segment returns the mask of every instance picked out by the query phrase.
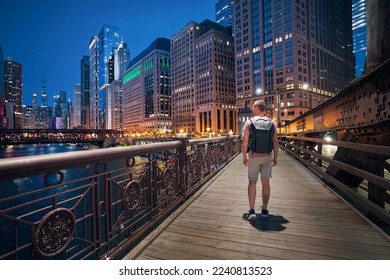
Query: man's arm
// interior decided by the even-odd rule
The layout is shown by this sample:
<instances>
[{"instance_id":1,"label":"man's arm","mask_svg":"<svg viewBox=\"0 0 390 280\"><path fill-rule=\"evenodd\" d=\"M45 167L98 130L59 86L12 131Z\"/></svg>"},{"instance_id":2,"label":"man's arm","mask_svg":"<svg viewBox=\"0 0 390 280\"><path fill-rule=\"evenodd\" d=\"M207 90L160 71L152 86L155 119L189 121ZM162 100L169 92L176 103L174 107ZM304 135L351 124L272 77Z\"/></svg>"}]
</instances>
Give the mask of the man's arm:
<instances>
[{"instance_id":1,"label":"man's arm","mask_svg":"<svg viewBox=\"0 0 390 280\"><path fill-rule=\"evenodd\" d=\"M249 131L248 129L244 129L244 133L243 138L242 147L243 161L244 165L248 165L248 159L247 154L249 139Z\"/></svg>"},{"instance_id":2,"label":"man's arm","mask_svg":"<svg viewBox=\"0 0 390 280\"><path fill-rule=\"evenodd\" d=\"M278 141L278 136L276 124L274 124L274 128L273 141L274 151L273 151L274 156L273 161L275 166L277 164L278 150L279 146Z\"/></svg>"}]
</instances>

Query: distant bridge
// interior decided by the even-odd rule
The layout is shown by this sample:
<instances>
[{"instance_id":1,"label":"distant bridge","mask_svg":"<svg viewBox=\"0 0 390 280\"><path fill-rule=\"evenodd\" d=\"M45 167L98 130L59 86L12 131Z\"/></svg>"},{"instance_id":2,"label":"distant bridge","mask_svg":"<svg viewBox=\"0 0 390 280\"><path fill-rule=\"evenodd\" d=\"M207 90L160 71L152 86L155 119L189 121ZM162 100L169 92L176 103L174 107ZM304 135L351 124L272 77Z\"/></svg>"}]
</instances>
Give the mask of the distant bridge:
<instances>
[{"instance_id":1,"label":"distant bridge","mask_svg":"<svg viewBox=\"0 0 390 280\"><path fill-rule=\"evenodd\" d=\"M81 129L0 129L0 146L5 146L19 144L33 144L56 143L89 143L102 146L105 140L109 140L121 138L124 138L124 132L116 130Z\"/></svg>"}]
</instances>

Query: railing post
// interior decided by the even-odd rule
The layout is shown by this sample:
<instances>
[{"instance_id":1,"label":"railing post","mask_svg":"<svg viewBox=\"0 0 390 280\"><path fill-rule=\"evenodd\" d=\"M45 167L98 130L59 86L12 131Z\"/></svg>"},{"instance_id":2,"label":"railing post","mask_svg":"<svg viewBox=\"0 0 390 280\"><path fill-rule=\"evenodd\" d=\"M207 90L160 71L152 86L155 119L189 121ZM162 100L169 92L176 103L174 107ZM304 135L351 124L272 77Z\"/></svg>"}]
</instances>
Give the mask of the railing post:
<instances>
[{"instance_id":1,"label":"railing post","mask_svg":"<svg viewBox=\"0 0 390 280\"><path fill-rule=\"evenodd\" d=\"M188 138L180 138L181 143L179 149L179 187L181 191L181 194L184 200L186 200L186 153L188 141Z\"/></svg>"}]
</instances>

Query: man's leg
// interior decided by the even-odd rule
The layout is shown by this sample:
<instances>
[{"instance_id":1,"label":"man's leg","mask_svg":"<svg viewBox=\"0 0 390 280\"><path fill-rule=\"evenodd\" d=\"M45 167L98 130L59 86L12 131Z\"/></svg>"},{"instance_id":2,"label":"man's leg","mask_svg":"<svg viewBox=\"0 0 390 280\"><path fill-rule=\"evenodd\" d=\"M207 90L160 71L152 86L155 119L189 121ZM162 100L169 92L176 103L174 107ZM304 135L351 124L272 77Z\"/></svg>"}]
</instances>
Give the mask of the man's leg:
<instances>
[{"instance_id":1,"label":"man's leg","mask_svg":"<svg viewBox=\"0 0 390 280\"><path fill-rule=\"evenodd\" d=\"M255 202L256 196L256 186L257 180L249 180L248 187L248 196L250 209L254 209Z\"/></svg>"},{"instance_id":2,"label":"man's leg","mask_svg":"<svg viewBox=\"0 0 390 280\"><path fill-rule=\"evenodd\" d=\"M262 185L262 209L267 209L268 204L270 196L270 180L268 179L261 179Z\"/></svg>"}]
</instances>

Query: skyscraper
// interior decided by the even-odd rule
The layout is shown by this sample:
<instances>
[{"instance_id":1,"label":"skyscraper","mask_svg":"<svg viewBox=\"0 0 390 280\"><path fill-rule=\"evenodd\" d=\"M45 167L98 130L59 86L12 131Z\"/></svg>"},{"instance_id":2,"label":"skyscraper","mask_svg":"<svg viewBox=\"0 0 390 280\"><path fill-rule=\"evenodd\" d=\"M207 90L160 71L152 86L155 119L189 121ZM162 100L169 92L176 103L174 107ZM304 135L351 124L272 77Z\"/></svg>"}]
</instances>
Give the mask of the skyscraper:
<instances>
[{"instance_id":1,"label":"skyscraper","mask_svg":"<svg viewBox=\"0 0 390 280\"><path fill-rule=\"evenodd\" d=\"M29 121L29 128L34 129L36 128L37 119L38 115L38 98L36 93L33 93L32 96L32 107L30 116Z\"/></svg>"},{"instance_id":2,"label":"skyscraper","mask_svg":"<svg viewBox=\"0 0 390 280\"><path fill-rule=\"evenodd\" d=\"M127 44L123 42L121 42L118 47L114 52L114 80L122 80L122 77L128 66L130 62L130 52L128 48L127 49Z\"/></svg>"},{"instance_id":3,"label":"skyscraper","mask_svg":"<svg viewBox=\"0 0 390 280\"><path fill-rule=\"evenodd\" d=\"M206 19L201 24L191 21L178 32L172 36L171 42L172 74L172 105L173 129L175 133L194 134L200 134L211 132L218 133L227 129L234 129L230 124L231 114L230 110L235 110L234 95L234 47L230 29Z\"/></svg>"},{"instance_id":4,"label":"skyscraper","mask_svg":"<svg viewBox=\"0 0 390 280\"><path fill-rule=\"evenodd\" d=\"M122 80L113 80L108 88L107 101L107 117L108 129L123 130L123 87Z\"/></svg>"},{"instance_id":5,"label":"skyscraper","mask_svg":"<svg viewBox=\"0 0 390 280\"><path fill-rule=\"evenodd\" d=\"M0 129L2 128L6 128L7 126L7 119L5 118L4 105L3 103L4 101L3 97L4 93L4 78L5 80L4 73L4 62L3 51L1 45L0 46Z\"/></svg>"},{"instance_id":6,"label":"skyscraper","mask_svg":"<svg viewBox=\"0 0 390 280\"><path fill-rule=\"evenodd\" d=\"M228 26L232 27L233 32L234 34L234 25L233 27L234 21L234 1L232 0L217 0L219 1L215 4L215 8L216 22L224 26L228 27Z\"/></svg>"},{"instance_id":7,"label":"skyscraper","mask_svg":"<svg viewBox=\"0 0 390 280\"><path fill-rule=\"evenodd\" d=\"M81 109L80 121L81 121L80 125L84 128L90 128L90 73L90 57L85 55L84 55L80 62L80 72L81 74L80 81L81 89L80 87L81 95Z\"/></svg>"},{"instance_id":8,"label":"skyscraper","mask_svg":"<svg viewBox=\"0 0 390 280\"><path fill-rule=\"evenodd\" d=\"M61 128L66 129L67 127L68 121L67 98L67 93L65 90L61 90L59 93L59 99L60 113L62 124Z\"/></svg>"},{"instance_id":9,"label":"skyscraper","mask_svg":"<svg viewBox=\"0 0 390 280\"><path fill-rule=\"evenodd\" d=\"M171 65L170 56L170 40L165 38L157 38L145 49L130 62L128 69L123 76L123 116L124 129L133 133L148 133L153 134L165 131L171 130L172 123L171 114L171 73L170 69Z\"/></svg>"},{"instance_id":10,"label":"skyscraper","mask_svg":"<svg viewBox=\"0 0 390 280\"><path fill-rule=\"evenodd\" d=\"M8 128L14 129L18 129L22 128L23 124L22 109L22 65L9 59L4 61L4 100L6 107L6 117L7 115L9 125Z\"/></svg>"},{"instance_id":11,"label":"skyscraper","mask_svg":"<svg viewBox=\"0 0 390 280\"><path fill-rule=\"evenodd\" d=\"M366 58L367 50L367 0L353 0L352 7L352 21L353 43L353 51L355 55L355 76L358 77L363 73Z\"/></svg>"},{"instance_id":12,"label":"skyscraper","mask_svg":"<svg viewBox=\"0 0 390 280\"><path fill-rule=\"evenodd\" d=\"M41 106L46 106L48 105L47 100L47 81L44 77L41 81Z\"/></svg>"},{"instance_id":13,"label":"skyscraper","mask_svg":"<svg viewBox=\"0 0 390 280\"><path fill-rule=\"evenodd\" d=\"M238 111L251 107L255 99L263 99L270 109L269 113L280 123L295 118L333 96L344 87L354 78L354 62L352 48L352 0L335 0L331 1L321 0L235 0L236 86Z\"/></svg>"},{"instance_id":14,"label":"skyscraper","mask_svg":"<svg viewBox=\"0 0 390 280\"><path fill-rule=\"evenodd\" d=\"M90 128L96 128L103 129L107 127L106 114L106 94L107 92L106 87L110 84L109 61L110 57L119 46L120 42L119 28L106 24L105 23L97 36L92 37L89 48L90 52Z\"/></svg>"},{"instance_id":15,"label":"skyscraper","mask_svg":"<svg viewBox=\"0 0 390 280\"><path fill-rule=\"evenodd\" d=\"M81 90L81 85L77 83L77 84L74 85L74 99L73 122L72 120L73 127L80 127L81 125L81 97L82 99Z\"/></svg>"},{"instance_id":16,"label":"skyscraper","mask_svg":"<svg viewBox=\"0 0 390 280\"><path fill-rule=\"evenodd\" d=\"M115 129L119 130L123 129L123 94L122 81L123 75L129 64L130 60L130 52L127 47L127 43L121 42L118 47L110 57L108 64L109 66L109 76L110 86L106 88L106 113L107 117L106 124L106 128L111 129Z\"/></svg>"},{"instance_id":17,"label":"skyscraper","mask_svg":"<svg viewBox=\"0 0 390 280\"><path fill-rule=\"evenodd\" d=\"M2 99L4 94L4 57L2 48L0 43L0 99Z\"/></svg>"}]
</instances>

